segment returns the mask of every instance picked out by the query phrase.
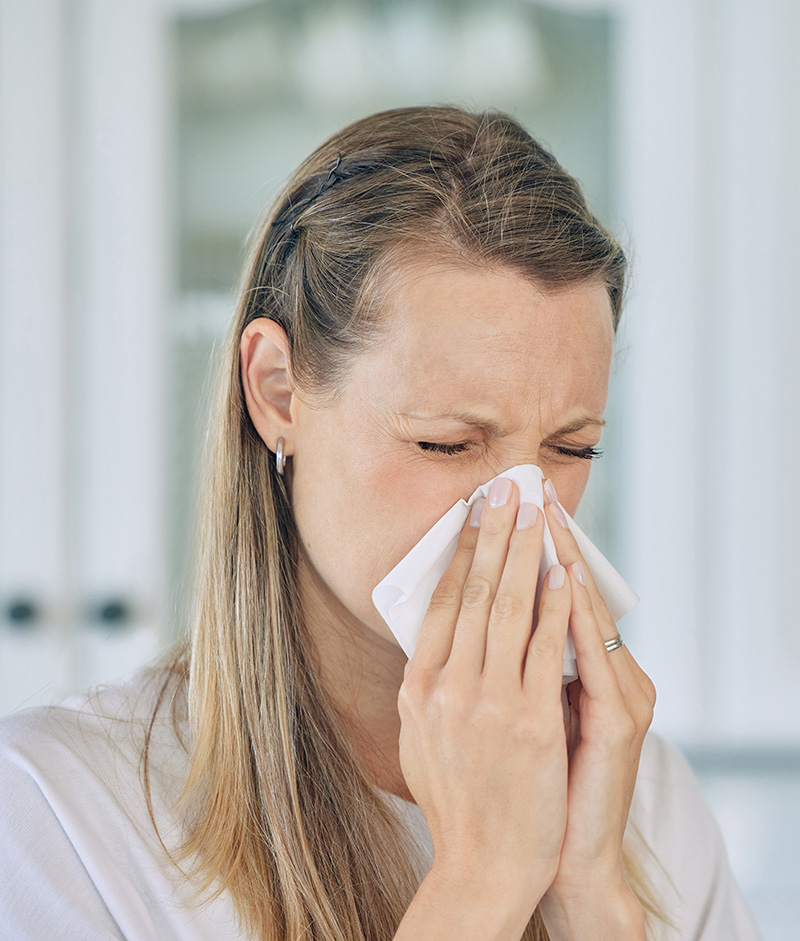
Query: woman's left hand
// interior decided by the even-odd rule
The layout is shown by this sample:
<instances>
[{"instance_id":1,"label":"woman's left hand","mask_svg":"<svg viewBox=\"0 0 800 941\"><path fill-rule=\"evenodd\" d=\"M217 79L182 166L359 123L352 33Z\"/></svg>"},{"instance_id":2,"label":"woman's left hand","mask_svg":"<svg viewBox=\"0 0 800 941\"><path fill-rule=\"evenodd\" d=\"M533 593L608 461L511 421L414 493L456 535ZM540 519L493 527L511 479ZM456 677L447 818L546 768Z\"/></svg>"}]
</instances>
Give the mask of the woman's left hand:
<instances>
[{"instance_id":1,"label":"woman's left hand","mask_svg":"<svg viewBox=\"0 0 800 941\"><path fill-rule=\"evenodd\" d=\"M653 716L656 695L654 685L624 645L608 653L603 642L616 638L618 631L557 504L547 502L546 515L560 564L566 567L572 590L570 621L580 677L566 688L569 710L566 730L569 754L567 827L556 878L539 904L551 937L644 937L643 928L632 933L635 922L643 925L643 912L626 881L622 861L622 843L634 789L642 745ZM628 923L631 931L613 934Z\"/></svg>"}]
</instances>

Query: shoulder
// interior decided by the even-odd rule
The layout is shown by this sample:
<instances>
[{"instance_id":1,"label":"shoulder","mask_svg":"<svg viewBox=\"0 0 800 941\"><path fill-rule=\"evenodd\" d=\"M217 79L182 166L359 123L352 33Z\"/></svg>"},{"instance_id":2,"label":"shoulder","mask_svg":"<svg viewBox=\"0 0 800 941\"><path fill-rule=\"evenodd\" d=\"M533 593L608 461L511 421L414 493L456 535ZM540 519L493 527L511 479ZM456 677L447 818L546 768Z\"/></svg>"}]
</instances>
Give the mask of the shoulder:
<instances>
[{"instance_id":1,"label":"shoulder","mask_svg":"<svg viewBox=\"0 0 800 941\"><path fill-rule=\"evenodd\" d=\"M730 868L723 837L694 771L680 750L652 731L645 738L629 820L630 843L655 887L666 913L676 924L676 932L668 937L713 941L724 938L728 941L757 941L760 937Z\"/></svg>"},{"instance_id":2,"label":"shoulder","mask_svg":"<svg viewBox=\"0 0 800 941\"><path fill-rule=\"evenodd\" d=\"M130 824L140 823L145 807L141 760L147 743L156 799L172 786L188 764L188 754L181 733L181 710L174 710L175 677L168 672L145 668L114 684L95 688L87 693L76 694L53 706L24 710L0 720L0 786L5 794L15 793L16 820L26 813L27 802L45 802L62 823L81 812L91 798L94 818L116 809ZM7 822L8 812L0 808L1 818Z\"/></svg>"},{"instance_id":3,"label":"shoulder","mask_svg":"<svg viewBox=\"0 0 800 941\"><path fill-rule=\"evenodd\" d=\"M688 761L680 750L655 732L648 732L642 750L636 785L635 801L644 809L664 808L664 801L684 809L684 814L699 810L704 818L706 805L699 782ZM652 825L658 820L654 815L647 814Z\"/></svg>"},{"instance_id":4,"label":"shoulder","mask_svg":"<svg viewBox=\"0 0 800 941\"><path fill-rule=\"evenodd\" d=\"M173 871L159 838L168 839L179 831L170 813L173 796L179 792L188 757L171 714L168 676L147 669L119 683L70 698L56 706L26 710L0 720L0 844L0 934L21 940L53 936L96 938L180 937L172 929L184 922ZM141 773L142 751L148 734L153 746L153 806L148 808ZM160 827L157 833L150 815L151 808Z\"/></svg>"},{"instance_id":5,"label":"shoulder","mask_svg":"<svg viewBox=\"0 0 800 941\"><path fill-rule=\"evenodd\" d=\"M20 783L27 780L56 803L63 803L65 796L79 790L82 786L111 788L132 783L131 779L138 776L145 741L151 739L161 765L170 745L179 745L178 727L170 724L164 706L170 690L170 676L146 667L113 685L98 687L87 693L76 694L53 706L24 710L0 720L0 775Z\"/></svg>"}]
</instances>

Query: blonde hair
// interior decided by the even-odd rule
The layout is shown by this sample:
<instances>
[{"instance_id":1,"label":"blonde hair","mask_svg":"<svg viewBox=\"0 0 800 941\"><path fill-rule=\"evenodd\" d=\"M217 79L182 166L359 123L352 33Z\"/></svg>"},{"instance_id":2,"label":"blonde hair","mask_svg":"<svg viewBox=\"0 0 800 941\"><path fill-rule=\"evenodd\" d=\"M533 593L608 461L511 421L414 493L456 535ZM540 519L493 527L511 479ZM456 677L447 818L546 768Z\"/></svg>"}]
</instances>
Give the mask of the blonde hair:
<instances>
[{"instance_id":1,"label":"blonde hair","mask_svg":"<svg viewBox=\"0 0 800 941\"><path fill-rule=\"evenodd\" d=\"M306 627L294 578L300 547L287 490L274 459L250 421L241 385L239 347L244 327L257 316L276 320L289 338L292 379L302 389L334 396L346 377L349 361L381 338L381 289L400 249L422 248L476 265L510 268L550 288L595 280L607 286L615 330L620 317L626 259L619 245L590 213L576 181L511 118L500 113L473 114L453 107L390 110L355 122L326 141L300 165L256 233L240 290L237 310L222 349L209 421L196 541L197 549L190 644L176 655L176 672L188 676L192 744L190 770L182 800L193 809L183 845L176 853L203 899L228 892L246 934L263 941L293 941L299 937L329 941L390 941L420 884L406 833L366 773L315 670L313 640ZM658 912L641 867L626 848L625 863L630 883L648 912ZM524 934L525 941L543 941L548 935L537 909Z\"/></svg>"}]
</instances>

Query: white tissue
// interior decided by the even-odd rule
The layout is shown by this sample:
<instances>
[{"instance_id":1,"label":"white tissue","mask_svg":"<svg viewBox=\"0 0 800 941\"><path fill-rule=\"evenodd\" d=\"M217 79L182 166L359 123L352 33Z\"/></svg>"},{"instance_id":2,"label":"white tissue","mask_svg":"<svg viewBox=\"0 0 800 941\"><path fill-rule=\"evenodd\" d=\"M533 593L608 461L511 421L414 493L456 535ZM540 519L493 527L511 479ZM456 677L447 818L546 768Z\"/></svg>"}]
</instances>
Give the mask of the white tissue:
<instances>
[{"instance_id":1,"label":"white tissue","mask_svg":"<svg viewBox=\"0 0 800 941\"><path fill-rule=\"evenodd\" d=\"M494 478L477 488L468 500L461 499L439 520L373 590L371 599L408 657L412 657L424 617L434 590L454 554L462 527L471 506L478 497L487 495ZM638 603L639 598L605 557L564 510L571 531L612 617L617 621ZM521 502L532 502L542 509L544 504L542 482L545 475L537 465L525 464L516 466L496 476L512 479L519 488ZM536 610L544 576L558 561L552 536L546 523L536 594ZM563 664L563 684L578 678L576 656L571 634L568 633Z\"/></svg>"}]
</instances>

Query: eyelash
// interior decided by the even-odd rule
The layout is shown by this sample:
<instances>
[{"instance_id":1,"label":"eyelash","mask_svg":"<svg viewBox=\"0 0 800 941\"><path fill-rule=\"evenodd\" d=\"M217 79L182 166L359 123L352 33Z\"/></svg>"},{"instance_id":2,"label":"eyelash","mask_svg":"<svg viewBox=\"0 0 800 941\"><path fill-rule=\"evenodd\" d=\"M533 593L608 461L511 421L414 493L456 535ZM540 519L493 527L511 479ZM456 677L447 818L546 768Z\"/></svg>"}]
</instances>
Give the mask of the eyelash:
<instances>
[{"instance_id":1,"label":"eyelash","mask_svg":"<svg viewBox=\"0 0 800 941\"><path fill-rule=\"evenodd\" d=\"M465 442L454 444L445 444L421 441L416 443L423 450L436 452L448 455L453 455L458 453L462 453L469 448L469 443ZM549 446L554 450L564 455L589 460L594 460L602 457L604 450L594 447L588 447L580 449L570 449L559 446Z\"/></svg>"}]
</instances>

